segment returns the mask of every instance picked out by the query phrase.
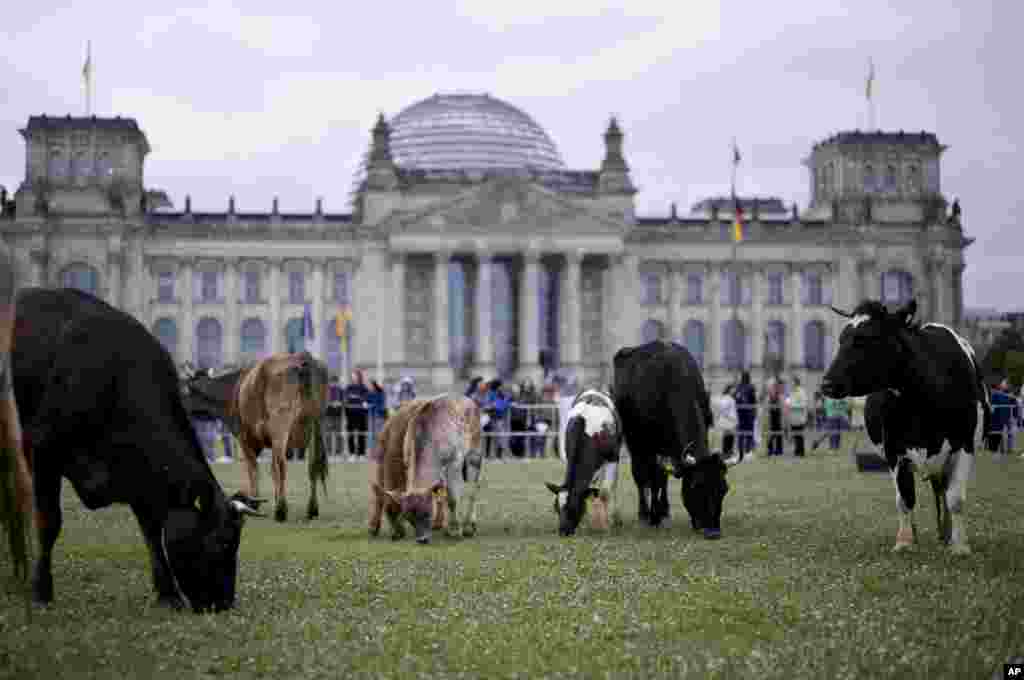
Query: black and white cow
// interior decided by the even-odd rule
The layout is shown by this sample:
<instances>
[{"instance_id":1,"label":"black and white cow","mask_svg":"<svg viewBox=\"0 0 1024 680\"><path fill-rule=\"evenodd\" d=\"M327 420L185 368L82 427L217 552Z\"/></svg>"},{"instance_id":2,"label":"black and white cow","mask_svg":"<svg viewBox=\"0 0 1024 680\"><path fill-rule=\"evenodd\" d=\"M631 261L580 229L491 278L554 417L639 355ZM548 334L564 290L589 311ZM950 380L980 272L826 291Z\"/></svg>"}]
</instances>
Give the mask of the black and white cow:
<instances>
[{"instance_id":1,"label":"black and white cow","mask_svg":"<svg viewBox=\"0 0 1024 680\"><path fill-rule=\"evenodd\" d=\"M578 394L572 402L565 424L566 469L564 481L560 486L549 482L545 485L555 496L555 510L559 517L559 533L564 536L573 535L590 505L595 528L606 529L609 518L614 525L621 525L622 521L616 502L616 493L622 436L622 428L611 396L601 390L589 389Z\"/></svg>"},{"instance_id":2,"label":"black and white cow","mask_svg":"<svg viewBox=\"0 0 1024 680\"><path fill-rule=\"evenodd\" d=\"M913 509L915 505L914 471L917 467L930 478L936 499L940 535L956 555L970 552L962 515L968 483L973 472L978 403L982 405L983 423L986 432L991 415L990 400L970 344L951 329L935 322L921 325L912 322L918 305L912 300L892 313L878 301L864 301L850 313L832 309L850 320L840 335L838 351L821 384L823 395L833 398L869 395L864 414L870 438L884 449L898 495L899 527L894 550L901 550L914 543Z\"/></svg>"},{"instance_id":3,"label":"black and white cow","mask_svg":"<svg viewBox=\"0 0 1024 680\"><path fill-rule=\"evenodd\" d=\"M715 539L721 536L720 522L724 498L728 492L727 468L742 460L742 454L726 460L709 450L708 431L713 422L709 396L699 366L687 349L677 344L655 341L645 345L620 349L614 356L614 401L622 422L625 442L629 448L632 472L638 488L640 519L658 527L669 514L666 468L671 468L674 475L682 480L682 497L694 530L703 531L706 538Z\"/></svg>"}]
</instances>

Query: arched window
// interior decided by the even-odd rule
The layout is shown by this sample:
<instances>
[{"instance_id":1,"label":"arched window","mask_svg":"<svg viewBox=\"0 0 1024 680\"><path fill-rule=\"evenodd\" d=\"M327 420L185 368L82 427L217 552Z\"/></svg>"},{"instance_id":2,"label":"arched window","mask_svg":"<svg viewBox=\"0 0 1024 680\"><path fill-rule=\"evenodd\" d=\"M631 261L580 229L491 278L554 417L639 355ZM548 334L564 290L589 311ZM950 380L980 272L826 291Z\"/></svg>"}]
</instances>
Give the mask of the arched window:
<instances>
[{"instance_id":1,"label":"arched window","mask_svg":"<svg viewBox=\"0 0 1024 680\"><path fill-rule=\"evenodd\" d=\"M703 294L703 276L698 273L689 273L687 276L687 305L698 305L703 304L704 297Z\"/></svg>"},{"instance_id":2,"label":"arched window","mask_svg":"<svg viewBox=\"0 0 1024 680\"><path fill-rule=\"evenodd\" d=\"M720 303L723 305L736 305L747 304L750 302L751 290L745 283L739 272L730 269L721 271Z\"/></svg>"},{"instance_id":3,"label":"arched window","mask_svg":"<svg viewBox=\"0 0 1024 680\"><path fill-rule=\"evenodd\" d=\"M468 368L470 356L470 348L468 342L468 325L466 315L467 299L466 275L464 263L457 261L451 261L448 266L448 277L449 347L449 363L456 373L456 377L464 377L465 373Z\"/></svg>"},{"instance_id":4,"label":"arched window","mask_svg":"<svg viewBox=\"0 0 1024 680\"><path fill-rule=\"evenodd\" d=\"M80 151L75 154L73 161L72 174L76 182L80 184L86 184L91 179L93 169L92 156L86 151Z\"/></svg>"},{"instance_id":5,"label":"arched window","mask_svg":"<svg viewBox=\"0 0 1024 680\"><path fill-rule=\"evenodd\" d=\"M48 174L51 181L56 182L61 182L67 177L68 171L68 160L61 149L51 149L48 160Z\"/></svg>"},{"instance_id":6,"label":"arched window","mask_svg":"<svg viewBox=\"0 0 1024 680\"><path fill-rule=\"evenodd\" d=\"M261 273L258 269L252 268L244 270L244 289L243 300L247 303L256 303L260 302L260 293Z\"/></svg>"},{"instance_id":7,"label":"arched window","mask_svg":"<svg viewBox=\"0 0 1024 680\"><path fill-rule=\"evenodd\" d=\"M825 328L823 323L818 320L814 320L807 323L804 328L804 339L805 367L809 370L823 370L825 367Z\"/></svg>"},{"instance_id":8,"label":"arched window","mask_svg":"<svg viewBox=\"0 0 1024 680\"><path fill-rule=\"evenodd\" d=\"M305 275L303 271L289 271L289 302L292 304L303 304L305 301Z\"/></svg>"},{"instance_id":9,"label":"arched window","mask_svg":"<svg viewBox=\"0 0 1024 680\"><path fill-rule=\"evenodd\" d=\"M822 276L819 272L807 271L802 274L803 287L802 292L803 304L808 305L822 305L824 301Z\"/></svg>"},{"instance_id":10,"label":"arched window","mask_svg":"<svg viewBox=\"0 0 1024 680\"><path fill-rule=\"evenodd\" d=\"M649 319L642 324L641 333L641 343L644 344L658 340L666 340L665 326L661 321L653 319Z\"/></svg>"},{"instance_id":11,"label":"arched window","mask_svg":"<svg viewBox=\"0 0 1024 680\"><path fill-rule=\"evenodd\" d=\"M778 372L784 369L785 363L785 340L786 330L785 325L782 321L775 320L767 322L765 330L764 363L766 370L770 370Z\"/></svg>"},{"instance_id":12,"label":"arched window","mask_svg":"<svg viewBox=\"0 0 1024 680\"><path fill-rule=\"evenodd\" d=\"M285 341L286 351L290 353L296 353L304 351L306 347L304 335L303 320L300 316L289 320L285 327Z\"/></svg>"},{"instance_id":13,"label":"arched window","mask_svg":"<svg viewBox=\"0 0 1024 680\"><path fill-rule=\"evenodd\" d=\"M350 296L349 277L347 272L336 272L334 276L333 286L334 300L337 305L347 305L351 303Z\"/></svg>"},{"instance_id":14,"label":"arched window","mask_svg":"<svg viewBox=\"0 0 1024 680\"><path fill-rule=\"evenodd\" d=\"M910 273L900 270L891 270L881 273L881 302L888 306L896 307L908 303L913 296L913 280Z\"/></svg>"},{"instance_id":15,"label":"arched window","mask_svg":"<svg viewBox=\"0 0 1024 680\"><path fill-rule=\"evenodd\" d=\"M784 304L784 276L782 272L771 272L767 274L767 298L766 303L770 305L780 305Z\"/></svg>"},{"instance_id":16,"label":"arched window","mask_svg":"<svg viewBox=\"0 0 1024 680\"><path fill-rule=\"evenodd\" d=\"M172 358L176 357L178 336L176 323L174 319L165 317L157 320L154 325L153 330L154 335Z\"/></svg>"},{"instance_id":17,"label":"arched window","mask_svg":"<svg viewBox=\"0 0 1024 680\"><path fill-rule=\"evenodd\" d=\"M222 330L220 322L216 319L211 317L204 317L197 323L196 334L197 339L195 355L195 362L198 369L219 368L222 363L221 355L222 343Z\"/></svg>"},{"instance_id":18,"label":"arched window","mask_svg":"<svg viewBox=\"0 0 1024 680\"><path fill-rule=\"evenodd\" d=\"M729 319L722 323L723 351L723 365L730 370L738 370L746 367L747 363L746 350L746 333L743 323L737 319Z\"/></svg>"},{"instance_id":19,"label":"arched window","mask_svg":"<svg viewBox=\"0 0 1024 680\"><path fill-rule=\"evenodd\" d=\"M657 273L651 272L644 272L640 274L641 292L641 304L649 305L654 304L660 304L662 301L661 286L661 278Z\"/></svg>"},{"instance_id":20,"label":"arched window","mask_svg":"<svg viewBox=\"0 0 1024 680\"><path fill-rule=\"evenodd\" d=\"M540 331L539 350L544 358L545 369L555 369L559 364L559 333L560 319L559 315L560 285L560 270L548 263L544 263L540 269L539 299L538 303L539 309Z\"/></svg>"},{"instance_id":21,"label":"arched window","mask_svg":"<svg viewBox=\"0 0 1024 680\"><path fill-rule=\"evenodd\" d=\"M684 333L684 344L694 358L702 369L704 368L705 346L705 331L703 322L699 320L691 320L686 323Z\"/></svg>"},{"instance_id":22,"label":"arched window","mask_svg":"<svg viewBox=\"0 0 1024 680\"><path fill-rule=\"evenodd\" d=\"M96 165L96 174L101 179L110 179L114 174L112 158L108 151L103 151L98 154Z\"/></svg>"},{"instance_id":23,"label":"arched window","mask_svg":"<svg viewBox=\"0 0 1024 680\"><path fill-rule=\"evenodd\" d=\"M86 264L80 263L75 263L64 269L62 277L62 285L67 288L74 288L98 297L98 272L92 267Z\"/></svg>"},{"instance_id":24,"label":"arched window","mask_svg":"<svg viewBox=\"0 0 1024 680\"><path fill-rule=\"evenodd\" d=\"M870 164L865 164L863 172L863 190L866 192L874 192L877 188L877 182L874 167Z\"/></svg>"},{"instance_id":25,"label":"arched window","mask_svg":"<svg viewBox=\"0 0 1024 680\"><path fill-rule=\"evenodd\" d=\"M496 370L499 378L506 379L513 374L517 365L517 339L516 316L517 301L515 298L511 267L508 260L493 260L492 269L492 325Z\"/></svg>"},{"instance_id":26,"label":"arched window","mask_svg":"<svg viewBox=\"0 0 1024 680\"><path fill-rule=\"evenodd\" d=\"M889 164L886 169L884 188L888 193L896 190L898 185L896 165Z\"/></svg>"},{"instance_id":27,"label":"arched window","mask_svg":"<svg viewBox=\"0 0 1024 680\"><path fill-rule=\"evenodd\" d=\"M264 323L259 318L248 318L243 321L241 325L240 342L240 348L243 361L254 361L263 357L266 353L266 331Z\"/></svg>"}]
</instances>

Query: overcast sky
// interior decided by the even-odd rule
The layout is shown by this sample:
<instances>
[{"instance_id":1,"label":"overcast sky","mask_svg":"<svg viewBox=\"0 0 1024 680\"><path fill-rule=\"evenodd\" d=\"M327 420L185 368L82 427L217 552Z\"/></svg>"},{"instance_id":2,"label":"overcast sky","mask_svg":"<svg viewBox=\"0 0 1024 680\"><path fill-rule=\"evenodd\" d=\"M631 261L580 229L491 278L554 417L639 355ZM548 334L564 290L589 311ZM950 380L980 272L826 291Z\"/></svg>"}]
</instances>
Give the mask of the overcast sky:
<instances>
[{"instance_id":1,"label":"overcast sky","mask_svg":"<svg viewBox=\"0 0 1024 680\"><path fill-rule=\"evenodd\" d=\"M736 136L743 156L737 187L741 193L778 196L803 207L808 203L807 170L800 164L814 143L836 131L866 126L865 81L869 56L875 60L877 123L885 129L930 130L950 147L942 161L943 192L961 199L965 230L978 241L967 250L965 305L1018 309L1024 244L1024 193L1020 188L1024 112L1019 44L1024 3L880 0L741 2L480 1L349 3L210 0L177 10L154 0L71 2L8 2L0 16L0 184L15 189L24 176L24 144L17 132L31 114L84 114L82 75L86 39L92 39L95 114L135 117L153 146L146 165L147 186L166 190L179 210L190 193L194 210L224 210L232 193L240 211L268 211L276 194L284 211L310 211L320 195L327 211L345 211L354 171L378 111L388 116L436 92L487 92L524 109L549 133L570 169L595 169L603 154L602 134L612 113L620 116L641 215L666 215L673 200L684 209L705 196L728 193L731 138Z\"/></svg>"}]
</instances>

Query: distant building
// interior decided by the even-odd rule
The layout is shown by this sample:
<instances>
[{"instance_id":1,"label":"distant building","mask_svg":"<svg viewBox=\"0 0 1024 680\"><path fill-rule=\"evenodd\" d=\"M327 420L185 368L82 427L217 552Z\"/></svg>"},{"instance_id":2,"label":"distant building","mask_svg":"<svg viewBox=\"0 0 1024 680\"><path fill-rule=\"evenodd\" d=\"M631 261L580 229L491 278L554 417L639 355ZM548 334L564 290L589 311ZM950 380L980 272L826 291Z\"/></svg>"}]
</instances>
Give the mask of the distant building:
<instances>
[{"instance_id":1,"label":"distant building","mask_svg":"<svg viewBox=\"0 0 1024 680\"><path fill-rule=\"evenodd\" d=\"M694 215L635 216L633 184L618 122L612 119L604 135L601 167L570 171L545 131L519 108L487 95L434 95L376 123L364 168L357 178L350 212L325 212L320 201L310 213L283 213L269 196L270 212L239 212L232 197L225 212L195 213L187 196L182 210L171 211L164 192L147 189L143 170L150 143L134 119L31 116L25 128L26 174L0 227L25 284L78 287L92 292L137 316L180 361L215 367L303 346L303 304L310 303L316 332L308 349L326 359L333 373L382 363L386 381L410 374L425 391L446 388L472 374L539 378L542 363L583 380L608 380L615 350L658 337L680 341L692 350L714 388L748 367L757 379L778 371L799 374L813 390L828 362L843 322L827 305L848 308L868 296L895 305L916 296L923 318L961 326L965 238L958 214L948 218L938 165L945 148L932 133L839 133L815 145L807 159L812 200L800 215L777 199L744 197L745 241L734 248L730 238L731 200L711 198L694 206ZM344 347L337 334L336 314L351 308Z\"/></svg>"}]
</instances>

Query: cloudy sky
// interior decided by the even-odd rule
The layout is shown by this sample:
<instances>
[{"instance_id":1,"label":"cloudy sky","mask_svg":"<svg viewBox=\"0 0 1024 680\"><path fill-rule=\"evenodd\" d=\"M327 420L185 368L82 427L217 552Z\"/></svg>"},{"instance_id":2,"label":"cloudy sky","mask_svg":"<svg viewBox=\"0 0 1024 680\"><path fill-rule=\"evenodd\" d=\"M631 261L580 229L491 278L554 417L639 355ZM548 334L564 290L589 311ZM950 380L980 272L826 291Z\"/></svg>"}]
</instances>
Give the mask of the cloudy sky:
<instances>
[{"instance_id":1,"label":"cloudy sky","mask_svg":"<svg viewBox=\"0 0 1024 680\"><path fill-rule=\"evenodd\" d=\"M82 68L86 39L92 39L95 114L136 117L154 148L147 161L147 186L165 189L179 209L191 193L194 210L223 210L234 193L239 210L268 211L276 194L284 211L309 211L320 195L328 211L345 211L352 177L378 110L389 116L434 92L487 92L525 109L548 131L570 168L596 169L603 152L601 136L611 113L621 117L641 215L667 215L671 201L687 207L704 196L728 192L731 138L736 137L744 157L738 182L741 193L779 196L803 206L808 202L807 171L800 163L816 139L867 124L864 88L869 56L876 62L876 120L884 129L933 130L949 148L943 159L943 191L961 199L966 232L978 240L968 251L965 305L1018 309L1024 250L1024 192L1017 186L1024 159L1019 27L1024 23L1024 4L1011 0L973 3L936 0L713 2L562 0L349 3L210 0L175 9L154 0L40 1L8 4L0 17L0 183L14 189L24 175L24 145L17 131L31 114L83 114Z\"/></svg>"}]
</instances>

